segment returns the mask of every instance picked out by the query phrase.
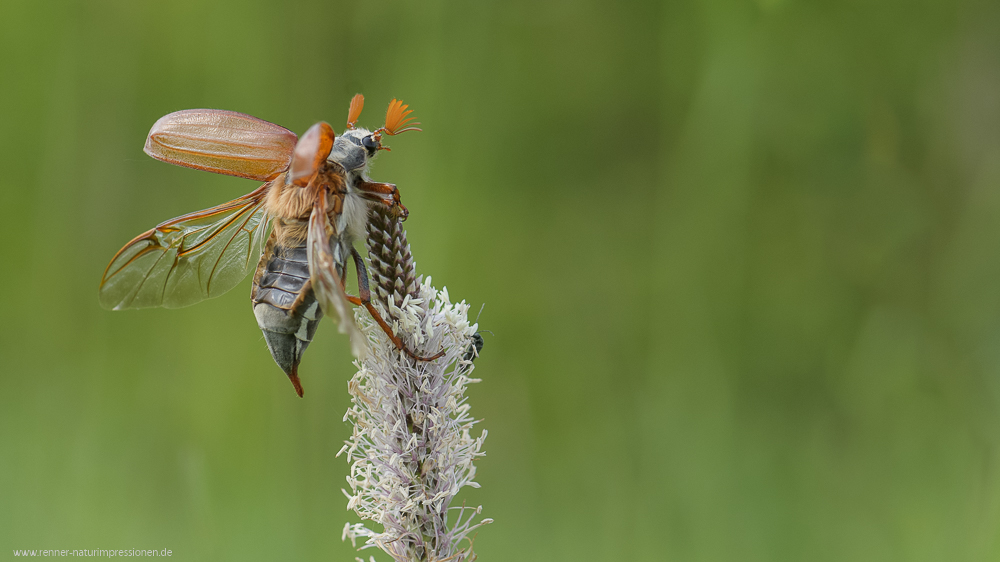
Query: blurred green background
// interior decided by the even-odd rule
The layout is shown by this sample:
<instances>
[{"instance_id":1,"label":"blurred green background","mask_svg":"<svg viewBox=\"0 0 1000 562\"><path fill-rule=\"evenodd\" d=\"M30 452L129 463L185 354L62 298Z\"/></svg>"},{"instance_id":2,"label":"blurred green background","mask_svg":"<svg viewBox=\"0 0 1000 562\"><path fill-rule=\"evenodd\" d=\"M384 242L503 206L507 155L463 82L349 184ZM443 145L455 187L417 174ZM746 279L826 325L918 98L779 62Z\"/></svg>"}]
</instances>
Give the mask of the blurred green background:
<instances>
[{"instance_id":1,"label":"blurred green background","mask_svg":"<svg viewBox=\"0 0 1000 562\"><path fill-rule=\"evenodd\" d=\"M178 2L4 0L0 5L0 316L0 553L23 548L170 548L179 560L352 560L356 553L339 539L345 522L347 461L333 457L351 429L343 421L351 367L346 339L326 322L301 366L307 398L300 400L269 356L249 307L249 280L228 295L187 309L108 312L98 307L97 284L108 259L131 237L163 220L239 196L257 184L157 163L140 150L152 122L173 110L211 106L249 113L299 132L321 119L342 131L351 95L362 91L369 102L361 124L377 126L392 96L411 103L425 131L397 137L375 165L374 178L397 183L412 214L406 224L419 271L479 308L488 334L471 405L490 433L476 489L461 496L496 520L475 541L482 560L762 560L1000 560L1000 5L989 1L837 2L396 1Z\"/></svg>"}]
</instances>

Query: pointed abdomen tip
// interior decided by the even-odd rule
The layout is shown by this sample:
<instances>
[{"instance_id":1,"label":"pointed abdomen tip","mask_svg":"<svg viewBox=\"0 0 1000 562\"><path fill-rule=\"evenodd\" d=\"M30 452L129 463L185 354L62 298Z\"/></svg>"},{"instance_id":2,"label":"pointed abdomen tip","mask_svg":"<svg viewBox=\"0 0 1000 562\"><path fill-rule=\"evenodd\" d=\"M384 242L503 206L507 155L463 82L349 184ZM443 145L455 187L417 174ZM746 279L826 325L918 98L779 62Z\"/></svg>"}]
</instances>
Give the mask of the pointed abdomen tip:
<instances>
[{"instance_id":1,"label":"pointed abdomen tip","mask_svg":"<svg viewBox=\"0 0 1000 562\"><path fill-rule=\"evenodd\" d=\"M299 378L297 373L292 373L288 375L288 376L296 392L301 399L304 394L303 388L300 382Z\"/></svg>"}]
</instances>

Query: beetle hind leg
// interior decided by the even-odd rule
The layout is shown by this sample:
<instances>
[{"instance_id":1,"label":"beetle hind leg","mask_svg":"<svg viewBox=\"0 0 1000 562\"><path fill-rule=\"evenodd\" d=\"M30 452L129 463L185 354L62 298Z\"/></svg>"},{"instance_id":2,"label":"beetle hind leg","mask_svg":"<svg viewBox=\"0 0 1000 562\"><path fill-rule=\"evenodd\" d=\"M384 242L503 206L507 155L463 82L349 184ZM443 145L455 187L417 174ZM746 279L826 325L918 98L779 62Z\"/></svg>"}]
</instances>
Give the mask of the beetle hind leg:
<instances>
[{"instance_id":1,"label":"beetle hind leg","mask_svg":"<svg viewBox=\"0 0 1000 562\"><path fill-rule=\"evenodd\" d=\"M360 254L352 247L351 252L355 262L358 277L359 297L347 295L347 300L353 304L365 307L397 349L404 352L413 359L419 361L432 361L442 357L445 353L444 349L431 357L418 356L407 347L398 336L394 334L391 328L371 302L371 295L368 283L368 276L367 269Z\"/></svg>"}]
</instances>

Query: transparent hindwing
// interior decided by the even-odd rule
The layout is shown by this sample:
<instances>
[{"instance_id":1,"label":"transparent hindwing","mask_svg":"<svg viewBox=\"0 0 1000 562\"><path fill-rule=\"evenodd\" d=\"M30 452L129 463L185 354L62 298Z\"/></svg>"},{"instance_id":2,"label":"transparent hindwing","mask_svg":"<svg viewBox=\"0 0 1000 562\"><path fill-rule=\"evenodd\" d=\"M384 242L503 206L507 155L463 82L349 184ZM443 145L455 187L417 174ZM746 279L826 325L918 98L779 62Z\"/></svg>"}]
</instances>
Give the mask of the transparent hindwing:
<instances>
[{"instance_id":1,"label":"transparent hindwing","mask_svg":"<svg viewBox=\"0 0 1000 562\"><path fill-rule=\"evenodd\" d=\"M221 295L236 286L258 262L269 225L263 201L270 184L265 184L252 193L221 205L172 219L138 236L121 249L108 265L100 284L100 302L103 307L116 310L154 307L179 308Z\"/></svg>"}]
</instances>

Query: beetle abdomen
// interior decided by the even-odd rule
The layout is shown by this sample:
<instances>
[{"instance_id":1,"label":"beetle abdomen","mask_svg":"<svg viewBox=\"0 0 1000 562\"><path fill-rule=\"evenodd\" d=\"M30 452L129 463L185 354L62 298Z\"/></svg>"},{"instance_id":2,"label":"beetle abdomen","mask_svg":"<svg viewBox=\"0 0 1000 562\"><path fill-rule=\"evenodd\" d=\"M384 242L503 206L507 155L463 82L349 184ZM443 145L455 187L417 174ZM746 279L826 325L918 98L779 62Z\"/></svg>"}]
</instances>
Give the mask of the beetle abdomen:
<instances>
[{"instance_id":1,"label":"beetle abdomen","mask_svg":"<svg viewBox=\"0 0 1000 562\"><path fill-rule=\"evenodd\" d=\"M255 274L251 298L255 315L268 347L275 361L292 381L301 396L301 388L298 383L297 368L304 351L312 340L319 322L323 315L309 283L309 270L305 240L294 246L285 246L276 242L277 238L273 233Z\"/></svg>"}]
</instances>

